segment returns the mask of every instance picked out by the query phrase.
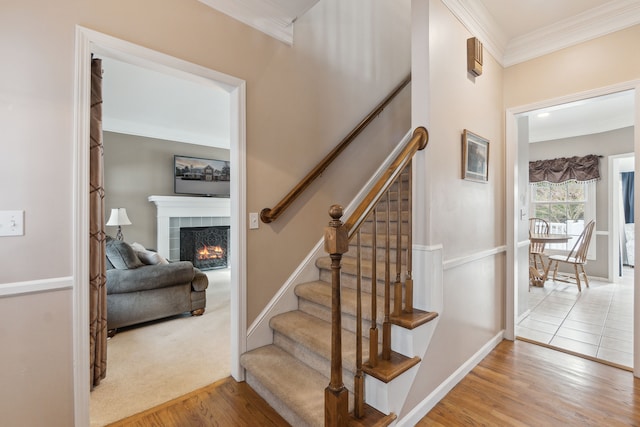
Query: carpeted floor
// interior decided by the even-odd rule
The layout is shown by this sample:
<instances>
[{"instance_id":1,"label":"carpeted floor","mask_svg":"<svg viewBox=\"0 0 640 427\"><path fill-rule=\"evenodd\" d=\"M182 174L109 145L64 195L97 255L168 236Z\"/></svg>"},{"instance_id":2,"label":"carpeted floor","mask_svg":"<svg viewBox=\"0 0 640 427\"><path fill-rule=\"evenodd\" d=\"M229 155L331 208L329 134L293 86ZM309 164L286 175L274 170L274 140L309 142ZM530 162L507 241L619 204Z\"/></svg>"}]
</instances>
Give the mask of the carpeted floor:
<instances>
[{"instance_id":1,"label":"carpeted floor","mask_svg":"<svg viewBox=\"0 0 640 427\"><path fill-rule=\"evenodd\" d=\"M204 315L198 317L180 316L121 331L107 342L107 376L91 394L91 427L100 427L145 410L209 384L230 374L230 312L229 299L230 269L208 270L209 286L207 293L207 307Z\"/></svg>"}]
</instances>

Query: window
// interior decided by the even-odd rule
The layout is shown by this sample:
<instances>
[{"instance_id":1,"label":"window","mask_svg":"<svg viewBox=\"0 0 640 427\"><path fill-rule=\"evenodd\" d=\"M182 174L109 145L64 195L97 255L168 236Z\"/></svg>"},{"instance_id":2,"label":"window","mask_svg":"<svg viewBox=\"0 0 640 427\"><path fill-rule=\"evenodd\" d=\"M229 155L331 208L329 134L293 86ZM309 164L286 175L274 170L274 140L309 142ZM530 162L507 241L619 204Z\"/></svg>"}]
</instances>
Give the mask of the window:
<instances>
[{"instance_id":1,"label":"window","mask_svg":"<svg viewBox=\"0 0 640 427\"><path fill-rule=\"evenodd\" d=\"M595 182L584 183L573 180L558 184L553 184L546 182L540 182L530 185L531 192L530 217L542 218L549 222L551 234L568 234L572 238L566 243L548 244L546 248L548 253L566 253L572 249L574 244L588 222L595 219ZM589 248L588 258L595 259L595 238Z\"/></svg>"}]
</instances>

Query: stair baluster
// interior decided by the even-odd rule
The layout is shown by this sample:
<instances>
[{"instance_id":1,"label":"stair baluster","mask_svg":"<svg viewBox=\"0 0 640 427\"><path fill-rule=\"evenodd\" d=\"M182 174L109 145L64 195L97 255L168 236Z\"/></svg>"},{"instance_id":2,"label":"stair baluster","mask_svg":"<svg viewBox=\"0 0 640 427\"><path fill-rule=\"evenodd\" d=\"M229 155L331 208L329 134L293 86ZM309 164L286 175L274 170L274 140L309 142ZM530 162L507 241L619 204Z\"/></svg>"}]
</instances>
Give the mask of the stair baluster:
<instances>
[{"instance_id":1,"label":"stair baluster","mask_svg":"<svg viewBox=\"0 0 640 427\"><path fill-rule=\"evenodd\" d=\"M390 310L390 293L391 295L390 285L391 281L390 276L390 220L390 206L391 202L389 189L386 192L386 210L385 233L385 247L386 251L385 256L385 277L384 300L384 316L382 332L383 333L382 350L382 359L386 361L390 360L391 356L391 333Z\"/></svg>"},{"instance_id":2,"label":"stair baluster","mask_svg":"<svg viewBox=\"0 0 640 427\"><path fill-rule=\"evenodd\" d=\"M402 266L401 262L402 258L402 211L402 173L401 173L396 183L397 187L397 218L396 241L396 280L394 284L394 309L393 311L395 316L399 316L402 311L402 294L403 288L401 280L401 274Z\"/></svg>"},{"instance_id":3,"label":"stair baluster","mask_svg":"<svg viewBox=\"0 0 640 427\"><path fill-rule=\"evenodd\" d=\"M356 259L356 307L356 373L354 377L354 397L355 401L354 414L356 418L361 418L364 414L364 376L362 370L362 293L361 248L361 230L358 229L356 241L357 242Z\"/></svg>"},{"instance_id":4,"label":"stair baluster","mask_svg":"<svg viewBox=\"0 0 640 427\"><path fill-rule=\"evenodd\" d=\"M412 162L405 168L408 175L408 201L407 205L408 215L408 224L407 226L409 231L407 234L406 261L407 270L405 282L405 305L404 312L409 314L414 312L413 303L413 290L412 267L412 188Z\"/></svg>"},{"instance_id":5,"label":"stair baluster","mask_svg":"<svg viewBox=\"0 0 640 427\"><path fill-rule=\"evenodd\" d=\"M372 263L371 286L371 324L369 338L370 342L369 359L369 365L375 368L378 364L378 339L379 335L377 325L377 242L377 233L378 223L377 208L374 208L372 213L373 219L372 242Z\"/></svg>"}]
</instances>

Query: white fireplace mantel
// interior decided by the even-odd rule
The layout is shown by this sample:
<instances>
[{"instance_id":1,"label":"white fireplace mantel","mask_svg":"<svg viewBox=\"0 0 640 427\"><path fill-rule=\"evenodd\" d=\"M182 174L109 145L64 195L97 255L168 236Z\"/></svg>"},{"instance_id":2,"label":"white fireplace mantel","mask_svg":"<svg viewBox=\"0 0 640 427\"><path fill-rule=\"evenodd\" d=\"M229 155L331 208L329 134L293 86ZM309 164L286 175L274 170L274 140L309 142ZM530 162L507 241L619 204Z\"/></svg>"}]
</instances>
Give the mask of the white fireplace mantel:
<instances>
[{"instance_id":1,"label":"white fireplace mantel","mask_svg":"<svg viewBox=\"0 0 640 427\"><path fill-rule=\"evenodd\" d=\"M163 196L153 195L148 197L149 201L155 203L157 210L157 249L158 253L169 259L170 235L170 218L191 217L219 217L230 218L230 198L224 198L193 197L175 196Z\"/></svg>"}]
</instances>

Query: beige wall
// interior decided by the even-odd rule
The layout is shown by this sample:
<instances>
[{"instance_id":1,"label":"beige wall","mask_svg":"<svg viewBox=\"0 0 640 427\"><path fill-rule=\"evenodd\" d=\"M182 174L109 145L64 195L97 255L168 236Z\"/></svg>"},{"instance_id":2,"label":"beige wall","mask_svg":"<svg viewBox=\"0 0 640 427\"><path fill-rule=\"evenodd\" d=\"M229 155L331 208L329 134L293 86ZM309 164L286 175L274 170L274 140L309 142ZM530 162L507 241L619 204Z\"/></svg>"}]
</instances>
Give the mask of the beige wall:
<instances>
[{"instance_id":1,"label":"beige wall","mask_svg":"<svg viewBox=\"0 0 640 427\"><path fill-rule=\"evenodd\" d=\"M426 0L429 7L429 46L414 46L414 56L429 51L428 73L414 73L414 87L424 87L428 96L413 92L414 109L430 110L429 123L430 141L420 160L424 162L424 173L416 181L418 195L426 199L425 213L426 229L424 235L415 237L421 243L434 247L442 244L444 263L444 303L433 338L400 417L418 404L504 327L505 253L500 247L505 244L504 218L504 161L502 68L485 50L482 76L474 78L466 72L466 39L472 36L439 0ZM480 183L462 180L461 135L464 129L468 129L490 140L489 183ZM452 263L457 258L473 257L485 251L496 252L478 259ZM415 11L426 7L422 1L413 1ZM414 116L414 127L422 119ZM422 81L427 75L429 79L427 84ZM421 101L429 106L416 105ZM415 286L430 286L426 283Z\"/></svg>"},{"instance_id":2,"label":"beige wall","mask_svg":"<svg viewBox=\"0 0 640 427\"><path fill-rule=\"evenodd\" d=\"M254 212L274 204L410 71L410 1L383 2L324 0L296 22L296 41L292 48L225 16L196 1L185 2L177 0L122 2L60 0L54 4L32 0L4 0L0 12L0 127L3 132L3 166L0 170L0 209L25 209L25 236L0 239L0 288L7 283L67 278L73 275L74 97L75 25L80 25L247 81L247 210ZM247 233L248 323L252 321L323 233L329 204L348 202L409 127L409 121L397 120L409 113L391 109L380 116L383 122L398 123L388 129L383 144L371 138L381 132L368 131L278 222ZM9 425L73 425L73 376L71 360L72 304L69 291L60 291L66 298L33 295L2 297L0 304L12 308L0 310L0 325L20 325L20 334L2 331L0 379L12 382L25 360L14 348L37 349L44 363L23 378L28 384L16 385L14 397L0 402L0 412ZM41 317L49 311L67 313L65 317ZM42 340L43 333L51 329L55 340ZM23 313L33 313L25 323ZM30 389L38 389L36 401Z\"/></svg>"},{"instance_id":3,"label":"beige wall","mask_svg":"<svg viewBox=\"0 0 640 427\"><path fill-rule=\"evenodd\" d=\"M296 22L294 49L279 47L256 81L248 83L247 199L248 212L257 212L266 207L272 207L306 175L370 110L382 98L410 72L410 55L409 2L332 1L322 1ZM319 240L329 220L328 207L335 203L347 205L403 135L409 130L409 120L398 122L400 111L391 109L382 115L378 130L370 129L354 144L275 222L248 232L248 323L252 322L279 288Z\"/></svg>"},{"instance_id":4,"label":"beige wall","mask_svg":"<svg viewBox=\"0 0 640 427\"><path fill-rule=\"evenodd\" d=\"M637 50L637 42L640 38L640 24L632 27L507 68L504 73L504 85L505 105L507 109L562 96L604 87L623 82L632 81L640 78L640 55L634 54Z\"/></svg>"},{"instance_id":5,"label":"beige wall","mask_svg":"<svg viewBox=\"0 0 640 427\"><path fill-rule=\"evenodd\" d=\"M0 425L10 427L34 426L65 427L73 426L73 385L71 380L73 363L72 342L70 331L72 322L72 291L67 289L53 292L42 293L4 298L0 297L0 359L3 363L0 367Z\"/></svg>"},{"instance_id":6,"label":"beige wall","mask_svg":"<svg viewBox=\"0 0 640 427\"><path fill-rule=\"evenodd\" d=\"M126 242L138 242L149 248L157 248L156 222L157 212L155 204L147 200L150 195L174 196L174 155L181 155L224 160L229 160L229 150L184 143L109 132L104 132L105 188L105 218L108 219L112 208L125 207L133 225L122 227ZM117 227L107 227L107 233L112 236L116 235Z\"/></svg>"}]
</instances>

